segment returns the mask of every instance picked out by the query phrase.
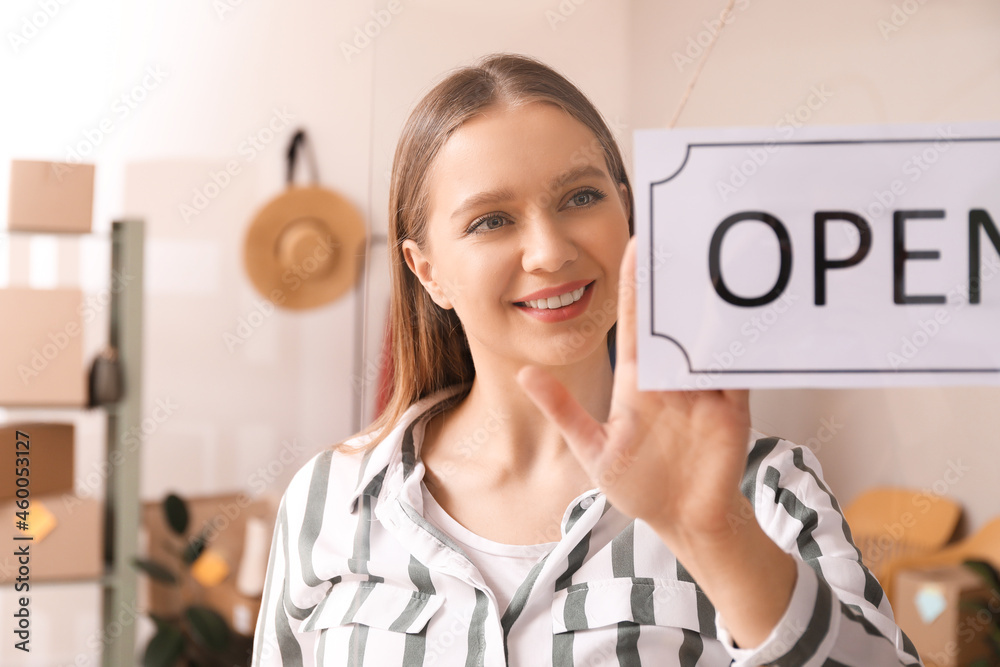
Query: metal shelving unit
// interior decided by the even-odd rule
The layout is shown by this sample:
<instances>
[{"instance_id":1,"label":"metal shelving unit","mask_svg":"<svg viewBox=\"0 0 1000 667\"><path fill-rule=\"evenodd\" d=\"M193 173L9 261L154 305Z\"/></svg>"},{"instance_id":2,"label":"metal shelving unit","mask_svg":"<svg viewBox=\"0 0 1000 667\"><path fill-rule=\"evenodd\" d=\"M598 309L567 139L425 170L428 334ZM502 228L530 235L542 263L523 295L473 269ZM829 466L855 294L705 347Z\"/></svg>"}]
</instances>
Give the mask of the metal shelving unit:
<instances>
[{"instance_id":1,"label":"metal shelving unit","mask_svg":"<svg viewBox=\"0 0 1000 667\"><path fill-rule=\"evenodd\" d=\"M107 644L102 656L102 664L106 667L119 667L134 664L136 627L138 620L133 614L137 601L137 572L131 564L133 557L137 555L141 508L139 499L140 449L126 447L123 436L134 428L138 429L141 421L142 379L144 223L138 220L114 221L112 229L112 275L116 272L134 277L120 291L112 291L109 342L117 351L123 372L124 390L122 400L107 408L107 454L109 462L121 461L109 466L105 510L106 514L105 533L111 537L108 569L102 583L104 588L102 618L105 632L111 637L112 624L122 625L121 635ZM120 622L123 612L128 622Z\"/></svg>"},{"instance_id":2,"label":"metal shelving unit","mask_svg":"<svg viewBox=\"0 0 1000 667\"><path fill-rule=\"evenodd\" d=\"M123 436L132 429L140 427L142 405L144 222L140 220L113 221L111 235L111 285L116 274L130 276L130 280L118 290L111 290L109 344L116 348L123 375L123 393L120 402L102 407L106 417L106 460L109 464L105 490L104 525L106 567L103 575L97 581L103 592L101 627L103 641L102 664L106 667L125 667L135 664L138 590L137 572L131 563L138 550L138 540L141 517L141 505L139 497L140 447L129 448ZM82 580L43 582L47 585L79 584ZM54 406L46 409L83 410L84 406ZM19 405L13 408L19 410L32 407ZM35 232L12 232L30 234Z\"/></svg>"}]
</instances>

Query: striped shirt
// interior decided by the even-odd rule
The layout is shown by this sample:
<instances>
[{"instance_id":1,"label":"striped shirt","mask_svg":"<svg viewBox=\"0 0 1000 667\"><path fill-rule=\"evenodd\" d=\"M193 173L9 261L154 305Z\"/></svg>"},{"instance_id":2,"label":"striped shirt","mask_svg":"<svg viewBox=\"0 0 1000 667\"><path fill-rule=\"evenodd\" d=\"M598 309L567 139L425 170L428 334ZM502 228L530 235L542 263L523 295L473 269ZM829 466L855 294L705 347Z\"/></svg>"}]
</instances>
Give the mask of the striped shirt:
<instances>
[{"instance_id":1,"label":"striped shirt","mask_svg":"<svg viewBox=\"0 0 1000 667\"><path fill-rule=\"evenodd\" d=\"M504 608L459 543L425 518L419 451L427 418L463 397L458 386L418 400L379 445L365 454L325 451L312 458L294 477L280 502L255 640L253 666L531 666L584 667L609 665L685 667L773 665L812 667L921 665L914 646L897 626L881 586L862 563L838 504L823 482L818 462L811 451L776 438L751 436L742 491L753 503L755 516L733 520L756 520L779 547L796 557L797 579L788 609L768 638L754 649L736 648L712 603L647 523L621 515L596 488L579 496L567 508L561 522L561 539L532 566ZM348 440L348 445L365 444L369 435Z\"/></svg>"}]
</instances>

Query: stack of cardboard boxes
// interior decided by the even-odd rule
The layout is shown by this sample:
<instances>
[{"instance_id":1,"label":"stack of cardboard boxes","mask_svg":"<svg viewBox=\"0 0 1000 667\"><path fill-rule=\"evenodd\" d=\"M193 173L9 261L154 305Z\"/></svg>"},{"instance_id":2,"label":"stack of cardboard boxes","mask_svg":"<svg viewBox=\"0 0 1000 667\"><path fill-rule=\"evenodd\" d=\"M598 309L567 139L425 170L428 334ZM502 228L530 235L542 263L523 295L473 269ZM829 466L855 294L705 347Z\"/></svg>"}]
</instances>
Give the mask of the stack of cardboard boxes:
<instances>
[{"instance_id":1,"label":"stack of cardboard boxes","mask_svg":"<svg viewBox=\"0 0 1000 667\"><path fill-rule=\"evenodd\" d=\"M0 443L9 444L12 454L16 440L27 441L28 467L29 491L28 527L19 526L16 501L16 469L14 456L4 457L0 471L0 538L6 544L28 546L30 583L57 581L93 580L104 575L104 530L103 503L94 498L77 496L74 491L74 425L58 423L13 423L0 426ZM19 558L9 549L0 559L0 582L15 582L19 574ZM13 540L31 536L31 540Z\"/></svg>"},{"instance_id":2,"label":"stack of cardboard boxes","mask_svg":"<svg viewBox=\"0 0 1000 667\"><path fill-rule=\"evenodd\" d=\"M914 643L927 667L967 667L978 664L994 666L1000 665L997 655L990 643L988 635L1000 622L1000 600L981 577L973 571L961 565L900 571L896 577L893 607L897 622Z\"/></svg>"},{"instance_id":3,"label":"stack of cardboard boxes","mask_svg":"<svg viewBox=\"0 0 1000 667\"><path fill-rule=\"evenodd\" d=\"M104 574L104 503L94 498L77 496L74 491L74 425L54 423L8 423L0 427L0 441L11 454L0 462L0 538L13 545L12 537L32 538L15 542L22 547L28 544L30 582L97 579ZM31 289L13 288L0 289L0 401L2 407L84 407L87 401L86 374L83 357L82 292L78 289ZM94 165L14 160L11 165L7 228L10 232L83 233L91 232L94 183ZM17 580L21 558L9 553L0 557L0 583ZM16 494L20 491L28 502L24 517L29 525L18 524ZM19 431L27 437L25 446L15 451Z\"/></svg>"}]
</instances>

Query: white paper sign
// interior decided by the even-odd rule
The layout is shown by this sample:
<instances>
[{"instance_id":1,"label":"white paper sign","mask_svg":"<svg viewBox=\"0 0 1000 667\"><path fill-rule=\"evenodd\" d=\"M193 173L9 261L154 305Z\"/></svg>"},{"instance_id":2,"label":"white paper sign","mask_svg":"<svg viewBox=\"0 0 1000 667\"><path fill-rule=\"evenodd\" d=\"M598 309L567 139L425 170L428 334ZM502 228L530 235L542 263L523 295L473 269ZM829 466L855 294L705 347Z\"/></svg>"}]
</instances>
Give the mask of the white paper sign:
<instances>
[{"instance_id":1,"label":"white paper sign","mask_svg":"<svg viewBox=\"0 0 1000 667\"><path fill-rule=\"evenodd\" d=\"M971 124L649 130L636 131L635 230L638 237L639 384L642 389L765 387L844 387L1000 383L1000 123Z\"/></svg>"}]
</instances>

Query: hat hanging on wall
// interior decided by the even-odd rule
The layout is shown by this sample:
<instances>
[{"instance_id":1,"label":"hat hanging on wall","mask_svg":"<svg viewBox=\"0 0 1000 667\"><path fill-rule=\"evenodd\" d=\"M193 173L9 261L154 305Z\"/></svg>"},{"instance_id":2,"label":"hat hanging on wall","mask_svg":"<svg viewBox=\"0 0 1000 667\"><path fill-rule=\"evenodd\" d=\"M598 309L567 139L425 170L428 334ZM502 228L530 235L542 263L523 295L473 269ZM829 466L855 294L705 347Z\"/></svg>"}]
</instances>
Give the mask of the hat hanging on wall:
<instances>
[{"instance_id":1,"label":"hat hanging on wall","mask_svg":"<svg viewBox=\"0 0 1000 667\"><path fill-rule=\"evenodd\" d=\"M356 282L359 264L364 254L365 226L359 211L342 196L318 185L318 173L314 154L308 145L313 184L305 187L294 186L295 163L299 147L306 142L305 132L298 129L288 148L287 189L261 209L247 231L244 246L245 269L254 287L276 305L291 309L306 309L320 306L341 297Z\"/></svg>"}]
</instances>

